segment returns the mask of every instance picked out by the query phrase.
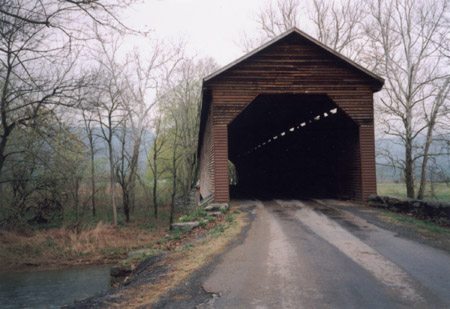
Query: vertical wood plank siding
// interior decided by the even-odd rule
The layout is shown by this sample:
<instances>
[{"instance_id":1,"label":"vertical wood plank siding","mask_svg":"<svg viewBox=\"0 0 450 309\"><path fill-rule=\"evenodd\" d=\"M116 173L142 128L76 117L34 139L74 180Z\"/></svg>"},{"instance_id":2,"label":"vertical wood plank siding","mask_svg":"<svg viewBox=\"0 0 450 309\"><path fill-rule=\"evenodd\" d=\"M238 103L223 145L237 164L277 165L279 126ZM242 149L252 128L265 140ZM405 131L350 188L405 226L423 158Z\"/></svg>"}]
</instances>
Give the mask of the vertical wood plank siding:
<instances>
[{"instance_id":1,"label":"vertical wood plank siding","mask_svg":"<svg viewBox=\"0 0 450 309\"><path fill-rule=\"evenodd\" d=\"M374 129L373 125L361 125L359 129L360 150L361 164L361 183L362 187L361 198L365 202L370 194L377 194L376 173L375 150L374 141Z\"/></svg>"},{"instance_id":2,"label":"vertical wood plank siding","mask_svg":"<svg viewBox=\"0 0 450 309\"><path fill-rule=\"evenodd\" d=\"M215 160L214 155L213 130L212 109L211 109L208 116L205 129L203 136L202 147L200 152L199 165L200 187L200 193L204 199L205 198L214 193L214 164Z\"/></svg>"},{"instance_id":3,"label":"vertical wood plank siding","mask_svg":"<svg viewBox=\"0 0 450 309\"><path fill-rule=\"evenodd\" d=\"M220 202L228 202L230 198L229 194L228 157L228 134L226 125L215 125L214 128L214 151L215 155L214 168L215 190L215 201Z\"/></svg>"},{"instance_id":4,"label":"vertical wood plank siding","mask_svg":"<svg viewBox=\"0 0 450 309\"><path fill-rule=\"evenodd\" d=\"M203 86L212 93L212 115L213 119L214 171L214 180L215 199L222 202L229 201L228 172L228 154L227 125L260 94L325 94L333 101L360 127L359 136L359 148L356 143L346 156L354 162L345 165L352 169L349 173L350 186L355 190L353 197L359 200L365 200L369 194L376 192L376 183L373 130L373 93L380 88L380 82L298 34L294 33L280 40L218 75L206 81ZM209 134L207 129L204 134L202 148L208 148ZM206 159L206 153L202 149L201 158ZM201 170L206 167L201 162Z\"/></svg>"}]
</instances>

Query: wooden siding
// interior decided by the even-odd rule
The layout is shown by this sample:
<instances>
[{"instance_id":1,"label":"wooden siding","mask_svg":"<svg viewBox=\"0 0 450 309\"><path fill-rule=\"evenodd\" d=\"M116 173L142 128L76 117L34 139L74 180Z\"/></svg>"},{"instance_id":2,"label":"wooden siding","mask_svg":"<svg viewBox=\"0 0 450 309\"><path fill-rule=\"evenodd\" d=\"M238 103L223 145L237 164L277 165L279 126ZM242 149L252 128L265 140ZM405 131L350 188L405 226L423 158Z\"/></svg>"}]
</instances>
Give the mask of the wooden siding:
<instances>
[{"instance_id":1,"label":"wooden siding","mask_svg":"<svg viewBox=\"0 0 450 309\"><path fill-rule=\"evenodd\" d=\"M215 107L214 124L221 125L229 124L257 95L262 94L290 93L297 94L326 94L358 124L371 122L373 118L372 96L375 86L374 81L351 66L308 41L297 36L287 38L268 48L239 64L208 82L207 87L212 90L212 100Z\"/></svg>"},{"instance_id":2,"label":"wooden siding","mask_svg":"<svg viewBox=\"0 0 450 309\"><path fill-rule=\"evenodd\" d=\"M376 184L373 131L373 92L378 91L380 86L380 81L375 79L296 33L287 36L204 83L204 88L211 92L212 112L209 116L213 118L214 154L214 188L216 201L224 202L229 200L228 171L228 142L227 125L253 101L259 94L326 94L346 114L360 127L359 134L349 146L349 150L345 153L345 159L351 161L343 163L345 170L340 171L345 180L342 190L352 198L359 200L366 200L367 196L376 192Z\"/></svg>"},{"instance_id":3,"label":"wooden siding","mask_svg":"<svg viewBox=\"0 0 450 309\"><path fill-rule=\"evenodd\" d=\"M361 158L361 184L362 188L361 193L361 200L366 201L369 195L377 194L376 171L375 152L374 133L374 129L373 125L361 125L359 129L359 138Z\"/></svg>"},{"instance_id":4,"label":"wooden siding","mask_svg":"<svg viewBox=\"0 0 450 309\"><path fill-rule=\"evenodd\" d=\"M214 149L215 155L214 168L215 190L215 201L220 202L228 202L230 198L229 194L229 190L228 149L228 131L227 126L220 126L216 125L214 128Z\"/></svg>"},{"instance_id":5,"label":"wooden siding","mask_svg":"<svg viewBox=\"0 0 450 309\"><path fill-rule=\"evenodd\" d=\"M205 131L203 135L202 146L200 150L199 166L200 186L200 195L204 198L214 193L214 164L215 160L214 153L213 134L212 117L212 111L211 109L206 123Z\"/></svg>"}]
</instances>

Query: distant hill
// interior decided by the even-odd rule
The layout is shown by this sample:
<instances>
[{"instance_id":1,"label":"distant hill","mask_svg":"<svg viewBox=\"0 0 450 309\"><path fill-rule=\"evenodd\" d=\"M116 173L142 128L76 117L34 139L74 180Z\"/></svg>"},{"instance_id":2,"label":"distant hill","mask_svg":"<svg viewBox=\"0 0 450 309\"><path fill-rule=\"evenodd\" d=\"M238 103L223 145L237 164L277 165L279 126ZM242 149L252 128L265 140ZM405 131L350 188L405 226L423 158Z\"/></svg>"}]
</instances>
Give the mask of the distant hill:
<instances>
[{"instance_id":1,"label":"distant hill","mask_svg":"<svg viewBox=\"0 0 450 309\"><path fill-rule=\"evenodd\" d=\"M95 144L96 154L95 154L97 159L106 159L99 161L104 161L107 166L109 157L107 145L103 138L101 137L102 135L101 129L98 127L93 129L94 140ZM153 141L153 136L150 131L146 130L143 134L141 143L140 148L140 153L139 164L140 168L144 168L146 166L147 154L151 145ZM73 133L78 135L82 141L83 141L87 148L89 147L89 142L87 132L85 128L79 127L74 127L70 129ZM121 147L121 141L117 138L113 138L113 147L117 152ZM127 151L131 154L132 148L132 142L130 139L126 146Z\"/></svg>"},{"instance_id":2,"label":"distant hill","mask_svg":"<svg viewBox=\"0 0 450 309\"><path fill-rule=\"evenodd\" d=\"M396 160L403 160L405 155L404 148L400 143L400 139L378 139L374 142L376 147L377 177L378 181L396 181L402 179L402 171L386 165L390 165L390 161L383 155L384 151L388 149L391 156ZM431 153L441 153L446 149L446 154L435 156L428 162L428 169L433 171L433 173L427 173L428 180L442 180L440 178L450 179L450 156L448 155L449 145L444 142L439 142L435 141L432 146ZM419 177L422 160L418 159L415 172L417 177ZM419 138L417 142L421 142Z\"/></svg>"}]
</instances>

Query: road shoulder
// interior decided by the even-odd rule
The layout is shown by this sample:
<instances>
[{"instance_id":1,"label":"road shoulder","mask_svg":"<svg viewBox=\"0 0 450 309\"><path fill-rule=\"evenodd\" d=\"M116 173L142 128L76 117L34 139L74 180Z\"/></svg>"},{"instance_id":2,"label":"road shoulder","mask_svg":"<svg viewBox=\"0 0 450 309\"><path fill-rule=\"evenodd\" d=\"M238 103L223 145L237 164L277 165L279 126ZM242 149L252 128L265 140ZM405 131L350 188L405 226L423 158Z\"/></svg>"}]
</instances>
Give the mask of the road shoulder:
<instances>
[{"instance_id":1,"label":"road shoulder","mask_svg":"<svg viewBox=\"0 0 450 309\"><path fill-rule=\"evenodd\" d=\"M336 209L348 212L378 227L391 232L396 236L421 243L443 251L450 252L450 228L446 227L442 227L433 222L420 220L406 214L396 213L389 211L347 201L343 201L327 199L325 200L314 200L324 205Z\"/></svg>"}]
</instances>

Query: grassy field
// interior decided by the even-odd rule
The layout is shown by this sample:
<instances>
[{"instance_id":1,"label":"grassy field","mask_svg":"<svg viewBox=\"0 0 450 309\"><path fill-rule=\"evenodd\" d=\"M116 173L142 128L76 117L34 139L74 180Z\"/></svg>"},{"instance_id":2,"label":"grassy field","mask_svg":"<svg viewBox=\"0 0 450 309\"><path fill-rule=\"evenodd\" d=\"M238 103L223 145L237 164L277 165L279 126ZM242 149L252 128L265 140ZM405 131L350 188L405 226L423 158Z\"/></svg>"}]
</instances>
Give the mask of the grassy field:
<instances>
[{"instance_id":1,"label":"grassy field","mask_svg":"<svg viewBox=\"0 0 450 309\"><path fill-rule=\"evenodd\" d=\"M450 202L450 184L442 183L433 183L434 191L434 197L431 190L431 184L427 184L424 200L440 201L445 202ZM405 184L401 183L378 183L377 186L379 195L389 195L402 197L406 197L406 189ZM417 195L418 187L417 185L415 192Z\"/></svg>"}]
</instances>

